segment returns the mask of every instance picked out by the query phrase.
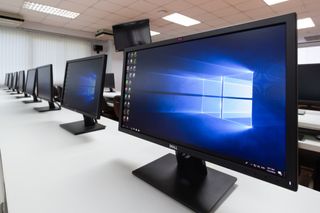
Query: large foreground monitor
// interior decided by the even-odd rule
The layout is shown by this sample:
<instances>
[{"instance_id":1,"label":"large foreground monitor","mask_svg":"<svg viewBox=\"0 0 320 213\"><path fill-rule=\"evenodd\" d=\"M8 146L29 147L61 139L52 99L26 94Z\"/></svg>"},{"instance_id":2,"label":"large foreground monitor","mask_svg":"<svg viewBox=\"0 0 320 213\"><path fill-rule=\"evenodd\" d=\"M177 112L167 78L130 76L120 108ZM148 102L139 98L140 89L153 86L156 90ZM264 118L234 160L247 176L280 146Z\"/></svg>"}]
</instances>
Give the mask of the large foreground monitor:
<instances>
[{"instance_id":1,"label":"large foreground monitor","mask_svg":"<svg viewBox=\"0 0 320 213\"><path fill-rule=\"evenodd\" d=\"M320 75L320 64L304 64L302 65L298 65L298 90L299 104L304 105L306 105L310 107L315 106L320 106L320 87L319 83Z\"/></svg>"},{"instance_id":2,"label":"large foreground monitor","mask_svg":"<svg viewBox=\"0 0 320 213\"><path fill-rule=\"evenodd\" d=\"M52 63L48 65L42 66L37 68L37 97L44 100L48 102L49 106L45 107L38 107L34 108L35 110L39 112L43 112L59 110L61 109L60 105L56 106L54 101L53 80L53 72Z\"/></svg>"},{"instance_id":3,"label":"large foreground monitor","mask_svg":"<svg viewBox=\"0 0 320 213\"><path fill-rule=\"evenodd\" d=\"M73 60L67 62L66 67L62 99L62 106L73 111L83 114L84 120L60 125L63 128L75 135L103 129L106 127L96 122L100 117L101 110L100 106L103 95L104 82L107 56L105 54L96 56Z\"/></svg>"},{"instance_id":4,"label":"large foreground monitor","mask_svg":"<svg viewBox=\"0 0 320 213\"><path fill-rule=\"evenodd\" d=\"M151 36L150 32L149 19L143 19L145 20L131 21L133 22L124 23L112 26L113 30L115 47L117 51L122 51L126 48L135 46L140 45L147 44L151 43Z\"/></svg>"},{"instance_id":5,"label":"large foreground monitor","mask_svg":"<svg viewBox=\"0 0 320 213\"><path fill-rule=\"evenodd\" d=\"M27 72L27 76L25 89L25 93L32 96L33 98L33 100L24 101L22 102L28 104L31 103L41 102L42 101L38 100L36 92L37 72L37 70L35 69L29 69Z\"/></svg>"},{"instance_id":6,"label":"large foreground monitor","mask_svg":"<svg viewBox=\"0 0 320 213\"><path fill-rule=\"evenodd\" d=\"M134 171L133 174L191 208L197 212L209 212L221 198L233 185L236 179L230 176L206 167L204 161L209 161L260 179L293 190L297 190L297 134L296 51L296 14L282 16L241 25L129 49L125 51L122 93L121 117L118 128L124 132L175 150L176 156L169 154Z\"/></svg>"}]
</instances>

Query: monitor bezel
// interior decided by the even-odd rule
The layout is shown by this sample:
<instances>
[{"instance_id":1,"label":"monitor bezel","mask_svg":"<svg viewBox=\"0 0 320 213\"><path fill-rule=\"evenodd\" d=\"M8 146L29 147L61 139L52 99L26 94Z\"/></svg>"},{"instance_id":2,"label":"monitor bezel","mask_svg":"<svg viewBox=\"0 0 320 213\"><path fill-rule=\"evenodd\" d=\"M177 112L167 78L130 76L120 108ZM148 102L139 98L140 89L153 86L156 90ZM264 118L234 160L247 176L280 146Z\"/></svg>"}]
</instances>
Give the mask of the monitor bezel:
<instances>
[{"instance_id":1,"label":"monitor bezel","mask_svg":"<svg viewBox=\"0 0 320 213\"><path fill-rule=\"evenodd\" d=\"M45 100L49 102L53 102L54 97L52 96L54 96L53 91L53 65L51 64L47 64L49 65L44 65L36 68L37 70L37 97L39 97L41 99ZM50 91L50 99L46 98L47 97L42 97L39 92L39 81L38 83L39 79L38 77L39 73L39 69L43 68L47 68L48 66L50 69L50 86L51 84Z\"/></svg>"},{"instance_id":2,"label":"monitor bezel","mask_svg":"<svg viewBox=\"0 0 320 213\"><path fill-rule=\"evenodd\" d=\"M210 31L188 36L159 42L125 49L124 54L123 66L122 87L121 104L120 108L119 131L135 136L168 148L181 151L202 159L242 173L274 184L291 190L296 191L298 187L298 151L297 128L297 72L297 48L296 13L289 14L248 23ZM278 25L285 24L286 26L286 176L282 177L273 175L266 172L262 171L225 159L213 154L209 155L203 151L169 141L163 140L153 137L122 127L123 108L125 89L126 69L127 53L129 52L163 46L200 39L232 33Z\"/></svg>"},{"instance_id":3,"label":"monitor bezel","mask_svg":"<svg viewBox=\"0 0 320 213\"><path fill-rule=\"evenodd\" d=\"M36 94L36 90L35 92L36 87L37 75L37 70L38 69L35 68L27 70L27 76L25 86L25 93L30 95L35 96ZM30 93L28 92L27 89L28 78L30 77L29 74L30 71L35 71L35 74L33 83L33 87L32 91L34 92Z\"/></svg>"},{"instance_id":4,"label":"monitor bezel","mask_svg":"<svg viewBox=\"0 0 320 213\"><path fill-rule=\"evenodd\" d=\"M99 55L82 58L78 59L70 60L66 62L65 74L64 78L62 95L61 104L64 108L71 110L84 115L85 116L96 119L100 119L102 107L101 104L103 98L104 84L104 80L105 76L107 59L107 55L103 54L104 55ZM65 86L68 68L69 63L79 62L96 59L100 59L99 58L103 59L102 78L100 88L101 88L100 91L98 102L97 114L91 114L87 112L82 111L73 107L67 106L64 104L64 100Z\"/></svg>"}]
</instances>

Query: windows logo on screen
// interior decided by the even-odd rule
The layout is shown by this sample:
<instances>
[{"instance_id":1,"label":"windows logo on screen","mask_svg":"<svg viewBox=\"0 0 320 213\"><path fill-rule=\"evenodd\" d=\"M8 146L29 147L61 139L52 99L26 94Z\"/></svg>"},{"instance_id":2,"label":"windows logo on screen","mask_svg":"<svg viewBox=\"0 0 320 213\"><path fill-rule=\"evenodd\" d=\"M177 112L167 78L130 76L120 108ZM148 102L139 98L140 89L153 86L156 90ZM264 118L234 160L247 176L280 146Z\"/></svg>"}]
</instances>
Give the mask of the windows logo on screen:
<instances>
[{"instance_id":1,"label":"windows logo on screen","mask_svg":"<svg viewBox=\"0 0 320 213\"><path fill-rule=\"evenodd\" d=\"M80 82L80 91L79 89L80 96L82 96L87 103L92 102L95 98L94 94L95 94L96 76L96 74L92 73L90 73L85 76L81 77Z\"/></svg>"},{"instance_id":2,"label":"windows logo on screen","mask_svg":"<svg viewBox=\"0 0 320 213\"><path fill-rule=\"evenodd\" d=\"M247 70L247 72L225 76L219 76L212 78L209 80L207 79L203 80L203 92L202 97L201 112L224 120L237 123L248 127L252 127L252 107L253 85L253 72Z\"/></svg>"}]
</instances>

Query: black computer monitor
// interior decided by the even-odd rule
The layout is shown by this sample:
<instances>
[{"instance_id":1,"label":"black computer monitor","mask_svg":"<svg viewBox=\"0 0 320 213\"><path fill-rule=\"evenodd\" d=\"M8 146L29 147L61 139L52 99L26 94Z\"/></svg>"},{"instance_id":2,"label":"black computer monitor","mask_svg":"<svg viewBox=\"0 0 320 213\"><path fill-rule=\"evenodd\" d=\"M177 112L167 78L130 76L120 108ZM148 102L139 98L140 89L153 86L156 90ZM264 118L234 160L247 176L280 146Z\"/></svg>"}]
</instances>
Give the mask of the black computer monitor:
<instances>
[{"instance_id":1,"label":"black computer monitor","mask_svg":"<svg viewBox=\"0 0 320 213\"><path fill-rule=\"evenodd\" d=\"M114 73L106 73L105 76L105 82L104 86L105 88L109 88L110 92L113 92L113 90L115 87L115 82Z\"/></svg>"},{"instance_id":2,"label":"black computer monitor","mask_svg":"<svg viewBox=\"0 0 320 213\"><path fill-rule=\"evenodd\" d=\"M115 49L118 51L122 51L126 48L135 46L140 45L147 44L151 43L151 36L150 32L149 19L143 19L145 20L131 21L133 22L124 23L112 26L113 30L114 38Z\"/></svg>"},{"instance_id":3,"label":"black computer monitor","mask_svg":"<svg viewBox=\"0 0 320 213\"><path fill-rule=\"evenodd\" d=\"M37 76L37 69L29 69L27 72L27 76L25 88L25 93L32 96L33 98L33 100L23 101L23 103L27 104L32 103L41 102L41 100L38 100L36 92Z\"/></svg>"},{"instance_id":4,"label":"black computer monitor","mask_svg":"<svg viewBox=\"0 0 320 213\"><path fill-rule=\"evenodd\" d=\"M7 86L8 77L8 73L6 73L5 76L4 86Z\"/></svg>"},{"instance_id":5,"label":"black computer monitor","mask_svg":"<svg viewBox=\"0 0 320 213\"><path fill-rule=\"evenodd\" d=\"M319 84L320 76L320 64L300 64L302 65L298 65L298 94L299 102L298 100L299 105L304 105L308 108L312 109L316 109L312 106L319 107L320 105L320 88Z\"/></svg>"},{"instance_id":6,"label":"black computer monitor","mask_svg":"<svg viewBox=\"0 0 320 213\"><path fill-rule=\"evenodd\" d=\"M22 71L19 71L18 76L17 92L20 93L24 93L24 96L18 96L16 97L17 99L29 97L29 95L25 93L25 73L22 69Z\"/></svg>"},{"instance_id":7,"label":"black computer monitor","mask_svg":"<svg viewBox=\"0 0 320 213\"><path fill-rule=\"evenodd\" d=\"M96 56L67 61L64 82L61 105L66 108L74 111L83 114L84 121L72 122L74 123L61 124L60 126L75 135L103 129L106 127L96 121L100 118L101 108L101 101L103 97L103 93L105 73L107 56L105 54Z\"/></svg>"},{"instance_id":8,"label":"black computer monitor","mask_svg":"<svg viewBox=\"0 0 320 213\"><path fill-rule=\"evenodd\" d=\"M121 114L119 125L121 131L172 149L176 151L176 156L169 154L134 171L133 174L191 208L197 212L209 212L226 192L234 185L236 178L230 176L206 167L205 160L292 190L297 190L297 99L296 70L297 66L296 13L277 17L175 39L138 47L126 49L124 53L124 63Z\"/></svg>"},{"instance_id":9,"label":"black computer monitor","mask_svg":"<svg viewBox=\"0 0 320 213\"><path fill-rule=\"evenodd\" d=\"M45 107L38 107L34 108L35 110L39 112L43 112L59 110L61 109L60 105L56 106L54 101L53 80L53 68L52 64L48 64L50 65L45 65L37 68L37 97L41 99L45 100L48 102L49 106Z\"/></svg>"},{"instance_id":10,"label":"black computer monitor","mask_svg":"<svg viewBox=\"0 0 320 213\"><path fill-rule=\"evenodd\" d=\"M17 91L18 79L18 72L14 72L13 75L12 84L12 88L11 88L13 92L16 92ZM10 93L13 94L17 94L15 93Z\"/></svg>"},{"instance_id":11,"label":"black computer monitor","mask_svg":"<svg viewBox=\"0 0 320 213\"><path fill-rule=\"evenodd\" d=\"M8 86L9 89L12 89L13 81L13 73L9 73Z\"/></svg>"}]
</instances>

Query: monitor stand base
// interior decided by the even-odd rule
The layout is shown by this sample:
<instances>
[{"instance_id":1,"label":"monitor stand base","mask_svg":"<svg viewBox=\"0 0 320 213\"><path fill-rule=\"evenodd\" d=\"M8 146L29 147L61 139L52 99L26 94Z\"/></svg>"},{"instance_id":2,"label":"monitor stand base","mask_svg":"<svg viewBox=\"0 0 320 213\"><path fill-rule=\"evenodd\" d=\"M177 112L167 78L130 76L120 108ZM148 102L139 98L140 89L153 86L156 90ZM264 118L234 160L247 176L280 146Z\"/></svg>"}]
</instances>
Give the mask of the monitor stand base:
<instances>
[{"instance_id":1,"label":"monitor stand base","mask_svg":"<svg viewBox=\"0 0 320 213\"><path fill-rule=\"evenodd\" d=\"M18 99L31 97L29 95L25 94L23 95L25 96L19 96L15 97Z\"/></svg>"},{"instance_id":2,"label":"monitor stand base","mask_svg":"<svg viewBox=\"0 0 320 213\"><path fill-rule=\"evenodd\" d=\"M61 110L61 108L56 106L55 106L53 102L49 102L49 106L45 107L36 107L33 109L39 112L43 112L54 111Z\"/></svg>"},{"instance_id":3,"label":"monitor stand base","mask_svg":"<svg viewBox=\"0 0 320 213\"><path fill-rule=\"evenodd\" d=\"M38 103L42 101L36 98L38 97L34 96L33 95L33 100L23 101L23 103L27 104L34 103Z\"/></svg>"},{"instance_id":4,"label":"monitor stand base","mask_svg":"<svg viewBox=\"0 0 320 213\"><path fill-rule=\"evenodd\" d=\"M73 123L60 124L60 127L70 132L75 135L77 135L91 132L105 129L105 126L97 123L97 122L93 121L95 120L89 117L85 116L83 121L71 122Z\"/></svg>"},{"instance_id":5,"label":"monitor stand base","mask_svg":"<svg viewBox=\"0 0 320 213\"><path fill-rule=\"evenodd\" d=\"M234 177L215 170L210 168L203 169L199 167L199 164L192 159L193 157L186 158L185 162L181 162L180 152L176 156L172 154L168 154L134 171L131 173L139 178L181 203L190 208L196 212L208 213L216 206L233 186L237 179ZM190 158L192 162L187 163ZM202 163L206 168L204 161ZM184 171L188 168L189 168L189 171Z\"/></svg>"}]
</instances>

